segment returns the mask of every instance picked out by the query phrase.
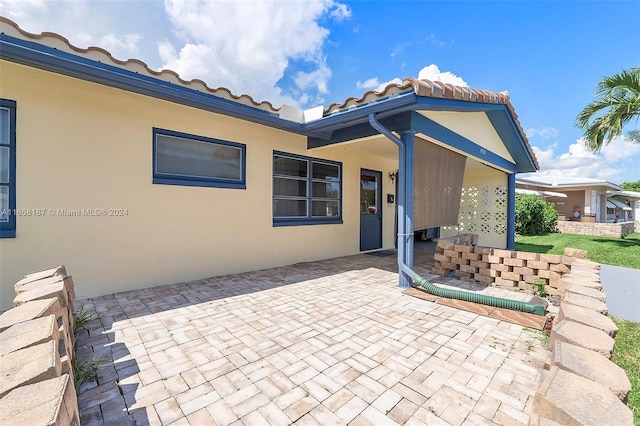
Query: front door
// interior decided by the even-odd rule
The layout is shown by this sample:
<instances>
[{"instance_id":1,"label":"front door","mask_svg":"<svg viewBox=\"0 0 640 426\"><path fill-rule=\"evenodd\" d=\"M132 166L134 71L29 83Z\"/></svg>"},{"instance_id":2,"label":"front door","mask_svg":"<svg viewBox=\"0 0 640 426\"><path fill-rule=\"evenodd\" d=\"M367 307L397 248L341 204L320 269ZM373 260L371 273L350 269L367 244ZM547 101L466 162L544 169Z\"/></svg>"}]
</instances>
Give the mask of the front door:
<instances>
[{"instance_id":1,"label":"front door","mask_svg":"<svg viewBox=\"0 0 640 426\"><path fill-rule=\"evenodd\" d=\"M382 248L382 222L381 211L382 173L377 171L361 169L360 191L361 195L360 204L360 251L372 250Z\"/></svg>"}]
</instances>

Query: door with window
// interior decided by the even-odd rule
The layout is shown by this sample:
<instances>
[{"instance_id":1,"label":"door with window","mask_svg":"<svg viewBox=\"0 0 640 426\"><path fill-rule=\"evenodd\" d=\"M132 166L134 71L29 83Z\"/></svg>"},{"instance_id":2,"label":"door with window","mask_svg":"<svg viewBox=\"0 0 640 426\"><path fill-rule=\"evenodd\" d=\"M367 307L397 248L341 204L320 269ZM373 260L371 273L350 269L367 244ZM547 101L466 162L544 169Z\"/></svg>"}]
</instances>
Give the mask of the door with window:
<instances>
[{"instance_id":1,"label":"door with window","mask_svg":"<svg viewBox=\"0 0 640 426\"><path fill-rule=\"evenodd\" d=\"M360 251L372 250L382 248L382 213L381 209L382 177L382 173L377 171L361 169L360 190Z\"/></svg>"}]
</instances>

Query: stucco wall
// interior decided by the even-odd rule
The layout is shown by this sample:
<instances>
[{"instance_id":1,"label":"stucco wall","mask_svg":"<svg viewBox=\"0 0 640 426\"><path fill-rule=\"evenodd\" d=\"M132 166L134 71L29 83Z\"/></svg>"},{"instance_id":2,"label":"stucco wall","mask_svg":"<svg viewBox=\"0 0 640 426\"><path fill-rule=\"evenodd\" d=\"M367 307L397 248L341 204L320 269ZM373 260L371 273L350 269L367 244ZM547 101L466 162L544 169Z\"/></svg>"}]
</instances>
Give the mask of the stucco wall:
<instances>
[{"instance_id":1,"label":"stucco wall","mask_svg":"<svg viewBox=\"0 0 640 426\"><path fill-rule=\"evenodd\" d=\"M360 167L383 172L383 247L393 248L394 204L386 204L386 194L395 192L387 174L397 168L397 160L371 156L352 146L307 151L304 137L215 114L2 61L0 67L2 78L1 97L17 101L17 208L22 209L126 209L127 215L114 217L71 217L54 214L17 218L17 238L0 240L1 307L8 308L13 297L13 284L25 274L64 263L72 272L79 298L126 290L350 254L359 253L359 189ZM273 149L343 162L343 225L272 227L272 155ZM247 190L159 185L152 184L152 127L245 143L247 147Z\"/></svg>"},{"instance_id":2,"label":"stucco wall","mask_svg":"<svg viewBox=\"0 0 640 426\"><path fill-rule=\"evenodd\" d=\"M478 245L487 247L506 248L507 242L506 226L507 222L507 175L485 166L483 169L469 168L465 171L459 216L459 225L455 227L442 227L441 232L441 237L450 237L460 233L470 232L478 235Z\"/></svg>"}]
</instances>

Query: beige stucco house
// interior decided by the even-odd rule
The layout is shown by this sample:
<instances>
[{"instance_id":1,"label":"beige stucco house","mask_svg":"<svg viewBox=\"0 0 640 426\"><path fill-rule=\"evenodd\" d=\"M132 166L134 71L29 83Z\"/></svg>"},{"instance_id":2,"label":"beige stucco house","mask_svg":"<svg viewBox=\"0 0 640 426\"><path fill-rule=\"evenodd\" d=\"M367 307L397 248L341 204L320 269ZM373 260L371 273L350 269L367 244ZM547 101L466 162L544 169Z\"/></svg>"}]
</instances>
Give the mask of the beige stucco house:
<instances>
[{"instance_id":1,"label":"beige stucco house","mask_svg":"<svg viewBox=\"0 0 640 426\"><path fill-rule=\"evenodd\" d=\"M58 34L29 34L2 17L0 40L0 255L1 308L10 307L14 283L27 273L64 263L73 274L79 298L96 295L395 247L397 236L399 266L412 267L414 230L451 225L445 234L461 230L479 233L481 246L513 248L515 173L536 171L537 162L506 93L497 93L412 78L326 108L307 110L254 101L251 97L209 87L201 81L184 81L171 71L155 72L138 60L119 61L100 48L79 49Z\"/></svg>"},{"instance_id":2,"label":"beige stucco house","mask_svg":"<svg viewBox=\"0 0 640 426\"><path fill-rule=\"evenodd\" d=\"M612 215L619 220L626 221L633 221L640 222L640 192L623 190L619 191L612 191L608 193L608 200L613 205L608 205L608 220L611 214Z\"/></svg>"},{"instance_id":3,"label":"beige stucco house","mask_svg":"<svg viewBox=\"0 0 640 426\"><path fill-rule=\"evenodd\" d=\"M627 211L632 209L625 204L621 203L611 196L614 192L623 190L619 185L600 179L576 177L552 176L537 176L533 178L518 177L516 184L517 189L537 191L545 200L553 204L559 215L559 220L579 221L584 222L607 223L627 220Z\"/></svg>"}]
</instances>

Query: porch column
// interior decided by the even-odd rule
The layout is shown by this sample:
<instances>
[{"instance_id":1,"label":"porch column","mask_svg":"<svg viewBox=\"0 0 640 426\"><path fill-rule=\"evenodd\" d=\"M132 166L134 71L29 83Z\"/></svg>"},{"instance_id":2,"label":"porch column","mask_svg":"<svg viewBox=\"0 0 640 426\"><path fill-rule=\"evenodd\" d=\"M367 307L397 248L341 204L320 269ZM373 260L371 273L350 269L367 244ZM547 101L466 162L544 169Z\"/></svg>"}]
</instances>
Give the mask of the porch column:
<instances>
[{"instance_id":1,"label":"porch column","mask_svg":"<svg viewBox=\"0 0 640 426\"><path fill-rule=\"evenodd\" d=\"M515 250L515 180L515 173L510 173L512 174L508 174L507 215L507 250Z\"/></svg>"},{"instance_id":2,"label":"porch column","mask_svg":"<svg viewBox=\"0 0 640 426\"><path fill-rule=\"evenodd\" d=\"M413 229L414 182L414 136L415 132L412 129L399 132L403 144L399 146L399 178L398 211L398 262L407 266L412 269L413 265L414 238ZM400 270L399 277L399 287L404 288L412 287L409 280Z\"/></svg>"}]
</instances>

